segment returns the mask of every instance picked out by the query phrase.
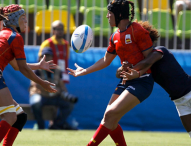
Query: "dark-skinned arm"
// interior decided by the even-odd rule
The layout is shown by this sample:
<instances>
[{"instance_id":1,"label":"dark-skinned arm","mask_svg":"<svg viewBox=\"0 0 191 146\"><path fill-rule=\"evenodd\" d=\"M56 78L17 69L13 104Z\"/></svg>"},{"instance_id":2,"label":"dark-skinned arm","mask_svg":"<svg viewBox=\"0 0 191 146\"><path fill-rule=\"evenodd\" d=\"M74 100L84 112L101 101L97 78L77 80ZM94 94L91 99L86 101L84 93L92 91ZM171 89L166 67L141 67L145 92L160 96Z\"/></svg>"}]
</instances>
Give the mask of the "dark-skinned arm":
<instances>
[{"instance_id":1,"label":"dark-skinned arm","mask_svg":"<svg viewBox=\"0 0 191 146\"><path fill-rule=\"evenodd\" d=\"M131 80L139 77L145 73L154 63L161 59L163 54L157 51L153 52L151 52L145 59L136 64L133 68L134 69L128 68L129 72L122 72L121 75L122 73L121 77L123 77L127 80Z\"/></svg>"}]
</instances>

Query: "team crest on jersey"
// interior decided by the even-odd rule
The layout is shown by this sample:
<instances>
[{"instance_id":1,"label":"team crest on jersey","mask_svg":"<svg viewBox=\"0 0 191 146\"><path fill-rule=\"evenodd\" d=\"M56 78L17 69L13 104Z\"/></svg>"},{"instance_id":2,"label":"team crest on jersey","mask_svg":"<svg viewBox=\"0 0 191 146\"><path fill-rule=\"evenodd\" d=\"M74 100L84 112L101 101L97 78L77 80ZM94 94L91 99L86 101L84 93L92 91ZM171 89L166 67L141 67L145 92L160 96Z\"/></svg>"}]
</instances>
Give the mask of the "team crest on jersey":
<instances>
[{"instance_id":1,"label":"team crest on jersey","mask_svg":"<svg viewBox=\"0 0 191 146\"><path fill-rule=\"evenodd\" d=\"M125 37L125 44L127 44L132 43L131 36L130 34L126 34Z\"/></svg>"}]
</instances>

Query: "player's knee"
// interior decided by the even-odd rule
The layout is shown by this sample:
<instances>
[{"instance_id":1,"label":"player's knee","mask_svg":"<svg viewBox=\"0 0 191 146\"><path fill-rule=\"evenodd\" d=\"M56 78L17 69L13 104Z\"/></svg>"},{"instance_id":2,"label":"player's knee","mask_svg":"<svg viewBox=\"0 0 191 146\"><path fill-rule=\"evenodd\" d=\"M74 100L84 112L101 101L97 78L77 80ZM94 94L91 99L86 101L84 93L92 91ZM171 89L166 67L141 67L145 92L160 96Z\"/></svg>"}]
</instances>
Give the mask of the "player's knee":
<instances>
[{"instance_id":1,"label":"player's knee","mask_svg":"<svg viewBox=\"0 0 191 146\"><path fill-rule=\"evenodd\" d=\"M22 130L27 120L27 114L26 113L22 113L18 115L17 116L17 120L16 121L12 126L12 127L17 128L20 132Z\"/></svg>"},{"instance_id":2,"label":"player's knee","mask_svg":"<svg viewBox=\"0 0 191 146\"><path fill-rule=\"evenodd\" d=\"M105 122L114 123L118 122L118 115L115 110L107 110L104 116L104 120Z\"/></svg>"},{"instance_id":3,"label":"player's knee","mask_svg":"<svg viewBox=\"0 0 191 146\"><path fill-rule=\"evenodd\" d=\"M1 115L2 120L4 120L11 125L12 125L16 122L17 118L16 113L15 112L11 112L9 113L5 113Z\"/></svg>"}]
</instances>

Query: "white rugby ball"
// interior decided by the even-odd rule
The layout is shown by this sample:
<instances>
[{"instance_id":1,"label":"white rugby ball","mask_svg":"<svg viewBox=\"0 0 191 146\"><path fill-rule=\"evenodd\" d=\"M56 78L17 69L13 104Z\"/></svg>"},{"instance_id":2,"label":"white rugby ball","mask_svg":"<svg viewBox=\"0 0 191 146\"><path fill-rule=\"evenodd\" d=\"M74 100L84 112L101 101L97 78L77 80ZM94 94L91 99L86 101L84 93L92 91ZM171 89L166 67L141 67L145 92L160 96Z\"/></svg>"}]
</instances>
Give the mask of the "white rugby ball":
<instances>
[{"instance_id":1,"label":"white rugby ball","mask_svg":"<svg viewBox=\"0 0 191 146\"><path fill-rule=\"evenodd\" d=\"M93 40L93 33L91 28L87 25L82 25L78 27L77 27L73 33L71 39L71 45L74 51L78 53L82 53L86 51L91 45Z\"/></svg>"}]
</instances>

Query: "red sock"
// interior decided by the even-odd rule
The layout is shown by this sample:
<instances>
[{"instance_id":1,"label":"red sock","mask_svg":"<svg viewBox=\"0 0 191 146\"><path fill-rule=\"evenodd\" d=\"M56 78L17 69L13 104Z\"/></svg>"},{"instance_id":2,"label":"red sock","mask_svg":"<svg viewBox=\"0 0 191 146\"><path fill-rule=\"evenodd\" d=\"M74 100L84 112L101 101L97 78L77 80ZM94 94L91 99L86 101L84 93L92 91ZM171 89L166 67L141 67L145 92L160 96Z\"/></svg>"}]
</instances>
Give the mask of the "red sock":
<instances>
[{"instance_id":1,"label":"red sock","mask_svg":"<svg viewBox=\"0 0 191 146\"><path fill-rule=\"evenodd\" d=\"M98 146L107 136L109 134L111 130L105 127L104 125L100 124L98 128L94 134L91 140L88 144L87 146Z\"/></svg>"},{"instance_id":2,"label":"red sock","mask_svg":"<svg viewBox=\"0 0 191 146\"><path fill-rule=\"evenodd\" d=\"M3 145L4 146L12 146L14 141L17 136L19 132L19 130L17 128L11 127L4 138Z\"/></svg>"},{"instance_id":3,"label":"red sock","mask_svg":"<svg viewBox=\"0 0 191 146\"><path fill-rule=\"evenodd\" d=\"M117 146L127 146L126 142L125 141L124 134L123 136L123 131L120 125L118 124L117 128L114 130L110 132L110 135L111 137L114 141Z\"/></svg>"},{"instance_id":4,"label":"red sock","mask_svg":"<svg viewBox=\"0 0 191 146\"><path fill-rule=\"evenodd\" d=\"M10 124L3 120L1 121L0 122L0 144L2 140L3 139L10 128L12 126Z\"/></svg>"}]
</instances>

